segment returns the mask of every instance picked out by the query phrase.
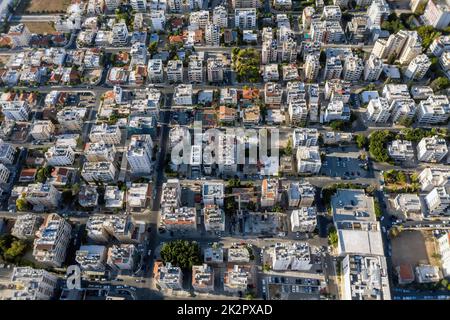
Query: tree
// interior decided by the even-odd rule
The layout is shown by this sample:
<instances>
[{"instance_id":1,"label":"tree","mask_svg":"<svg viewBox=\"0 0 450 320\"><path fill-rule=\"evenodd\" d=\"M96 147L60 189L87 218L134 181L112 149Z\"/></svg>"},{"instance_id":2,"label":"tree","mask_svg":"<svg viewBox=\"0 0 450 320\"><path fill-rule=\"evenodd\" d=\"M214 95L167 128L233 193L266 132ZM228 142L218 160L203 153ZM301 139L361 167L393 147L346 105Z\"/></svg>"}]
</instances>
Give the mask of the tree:
<instances>
[{"instance_id":1,"label":"tree","mask_svg":"<svg viewBox=\"0 0 450 320\"><path fill-rule=\"evenodd\" d=\"M444 77L439 77L437 78L431 82L430 87L436 92L450 87L450 81L448 78Z\"/></svg>"},{"instance_id":2,"label":"tree","mask_svg":"<svg viewBox=\"0 0 450 320\"><path fill-rule=\"evenodd\" d=\"M383 214L379 201L375 198L374 201L374 206L375 216L380 219Z\"/></svg>"},{"instance_id":3,"label":"tree","mask_svg":"<svg viewBox=\"0 0 450 320\"><path fill-rule=\"evenodd\" d=\"M157 42L153 42L149 45L148 50L148 52L152 55L156 53L157 52L158 44Z\"/></svg>"},{"instance_id":4,"label":"tree","mask_svg":"<svg viewBox=\"0 0 450 320\"><path fill-rule=\"evenodd\" d=\"M284 154L287 156L292 156L292 139L290 136L287 142L286 148L284 150Z\"/></svg>"},{"instance_id":5,"label":"tree","mask_svg":"<svg viewBox=\"0 0 450 320\"><path fill-rule=\"evenodd\" d=\"M27 246L26 242L18 239L10 234L7 234L0 237L0 254L3 258L5 260L9 262L14 262L25 253Z\"/></svg>"},{"instance_id":6,"label":"tree","mask_svg":"<svg viewBox=\"0 0 450 320\"><path fill-rule=\"evenodd\" d=\"M345 126L345 125L344 121L340 120L336 120L330 123L330 127L335 131L342 131Z\"/></svg>"},{"instance_id":7,"label":"tree","mask_svg":"<svg viewBox=\"0 0 450 320\"><path fill-rule=\"evenodd\" d=\"M28 211L30 208L29 203L25 200L27 199L22 198L18 198L16 201L16 206L18 211Z\"/></svg>"},{"instance_id":8,"label":"tree","mask_svg":"<svg viewBox=\"0 0 450 320\"><path fill-rule=\"evenodd\" d=\"M390 158L387 152L386 145L393 139L393 135L390 131L386 130L378 131L372 133L369 138L369 151L376 161L381 162L389 162Z\"/></svg>"},{"instance_id":9,"label":"tree","mask_svg":"<svg viewBox=\"0 0 450 320\"><path fill-rule=\"evenodd\" d=\"M338 238L337 229L336 231L335 227L332 227L329 232L328 237L328 242L330 246L336 247L338 243Z\"/></svg>"},{"instance_id":10,"label":"tree","mask_svg":"<svg viewBox=\"0 0 450 320\"><path fill-rule=\"evenodd\" d=\"M180 240L176 240L164 244L161 250L161 257L164 263L170 262L173 265L185 269L191 270L192 266L196 265L201 264L200 255L200 248L197 242L192 241Z\"/></svg>"},{"instance_id":11,"label":"tree","mask_svg":"<svg viewBox=\"0 0 450 320\"><path fill-rule=\"evenodd\" d=\"M363 149L366 147L367 143L367 139L364 135L360 134L357 134L355 137L356 145L357 143L358 148Z\"/></svg>"}]
</instances>

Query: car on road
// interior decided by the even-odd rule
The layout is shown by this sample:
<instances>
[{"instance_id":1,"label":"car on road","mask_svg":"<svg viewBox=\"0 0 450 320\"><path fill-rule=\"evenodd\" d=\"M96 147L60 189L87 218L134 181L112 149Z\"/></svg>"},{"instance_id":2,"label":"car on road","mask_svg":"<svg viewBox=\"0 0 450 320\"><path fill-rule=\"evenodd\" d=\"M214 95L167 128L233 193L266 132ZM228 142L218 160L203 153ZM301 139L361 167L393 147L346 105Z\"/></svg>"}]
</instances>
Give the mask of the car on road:
<instances>
[{"instance_id":1,"label":"car on road","mask_svg":"<svg viewBox=\"0 0 450 320\"><path fill-rule=\"evenodd\" d=\"M383 225L382 228L383 233L386 233L386 229Z\"/></svg>"}]
</instances>

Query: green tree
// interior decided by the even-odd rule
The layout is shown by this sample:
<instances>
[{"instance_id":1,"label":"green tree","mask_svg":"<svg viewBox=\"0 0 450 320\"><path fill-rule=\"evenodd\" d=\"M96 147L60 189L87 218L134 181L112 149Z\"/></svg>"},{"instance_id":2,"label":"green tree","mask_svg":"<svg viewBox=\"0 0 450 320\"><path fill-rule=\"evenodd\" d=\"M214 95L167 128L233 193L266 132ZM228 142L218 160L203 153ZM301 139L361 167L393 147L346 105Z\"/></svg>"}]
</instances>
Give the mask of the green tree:
<instances>
[{"instance_id":1,"label":"green tree","mask_svg":"<svg viewBox=\"0 0 450 320\"><path fill-rule=\"evenodd\" d=\"M433 90L434 91L438 91L449 88L450 86L450 81L448 78L444 77L439 77L437 78L431 82L430 86Z\"/></svg>"},{"instance_id":2,"label":"green tree","mask_svg":"<svg viewBox=\"0 0 450 320\"><path fill-rule=\"evenodd\" d=\"M185 269L191 270L193 265L197 265L201 263L200 254L200 248L197 242L192 241L180 240L176 240L164 244L161 250L161 257L164 263L170 262L173 265Z\"/></svg>"},{"instance_id":3,"label":"green tree","mask_svg":"<svg viewBox=\"0 0 450 320\"><path fill-rule=\"evenodd\" d=\"M357 143L358 148L362 149L366 147L367 143L367 139L364 135L360 134L357 134L355 137L356 145Z\"/></svg>"},{"instance_id":4,"label":"green tree","mask_svg":"<svg viewBox=\"0 0 450 320\"><path fill-rule=\"evenodd\" d=\"M30 209L30 205L29 204L26 200L27 199L22 198L18 198L16 201L16 206L18 211L28 211Z\"/></svg>"},{"instance_id":5,"label":"green tree","mask_svg":"<svg viewBox=\"0 0 450 320\"><path fill-rule=\"evenodd\" d=\"M341 120L336 120L330 123L330 127L335 131L341 131L343 130L345 126L345 122Z\"/></svg>"},{"instance_id":6,"label":"green tree","mask_svg":"<svg viewBox=\"0 0 450 320\"><path fill-rule=\"evenodd\" d=\"M286 148L284 150L284 154L288 156L292 156L292 139L290 136L287 142Z\"/></svg>"},{"instance_id":7,"label":"green tree","mask_svg":"<svg viewBox=\"0 0 450 320\"><path fill-rule=\"evenodd\" d=\"M337 229L336 231L335 227L332 227L329 232L328 237L328 242L330 246L336 247L338 243L338 238Z\"/></svg>"},{"instance_id":8,"label":"green tree","mask_svg":"<svg viewBox=\"0 0 450 320\"><path fill-rule=\"evenodd\" d=\"M387 152L386 146L389 142L393 140L393 135L390 131L386 130L376 131L371 134L369 138L369 151L376 161L381 162L389 162L390 158Z\"/></svg>"}]
</instances>

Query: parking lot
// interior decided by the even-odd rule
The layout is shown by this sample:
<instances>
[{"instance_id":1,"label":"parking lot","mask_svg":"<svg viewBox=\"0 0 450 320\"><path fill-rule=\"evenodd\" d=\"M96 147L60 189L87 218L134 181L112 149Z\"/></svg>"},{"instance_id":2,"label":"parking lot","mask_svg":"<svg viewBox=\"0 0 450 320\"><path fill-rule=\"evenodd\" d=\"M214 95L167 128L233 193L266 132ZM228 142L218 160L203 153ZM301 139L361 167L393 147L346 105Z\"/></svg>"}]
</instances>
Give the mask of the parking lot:
<instances>
[{"instance_id":1,"label":"parking lot","mask_svg":"<svg viewBox=\"0 0 450 320\"><path fill-rule=\"evenodd\" d=\"M348 180L360 178L369 178L369 171L364 169L364 162L356 158L346 156L342 157L333 155L327 155L322 165L320 173L331 177L340 177L345 180L349 179Z\"/></svg>"}]
</instances>

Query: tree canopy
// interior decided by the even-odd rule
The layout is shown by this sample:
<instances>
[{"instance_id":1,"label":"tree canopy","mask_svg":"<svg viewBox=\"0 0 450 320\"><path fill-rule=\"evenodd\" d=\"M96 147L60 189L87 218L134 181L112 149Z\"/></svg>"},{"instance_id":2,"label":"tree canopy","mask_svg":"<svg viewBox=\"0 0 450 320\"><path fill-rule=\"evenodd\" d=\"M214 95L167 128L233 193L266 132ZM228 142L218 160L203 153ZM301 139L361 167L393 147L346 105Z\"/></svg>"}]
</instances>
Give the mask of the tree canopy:
<instances>
[{"instance_id":1,"label":"tree canopy","mask_svg":"<svg viewBox=\"0 0 450 320\"><path fill-rule=\"evenodd\" d=\"M170 262L172 265L177 266L183 269L191 269L193 265L197 265L201 263L200 254L200 248L197 242L192 241L180 240L176 240L164 244L161 251L161 257L164 263Z\"/></svg>"}]
</instances>

